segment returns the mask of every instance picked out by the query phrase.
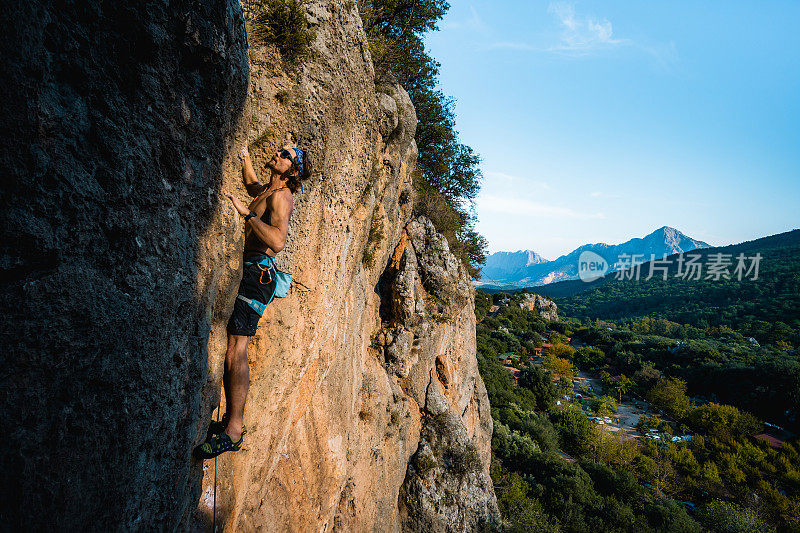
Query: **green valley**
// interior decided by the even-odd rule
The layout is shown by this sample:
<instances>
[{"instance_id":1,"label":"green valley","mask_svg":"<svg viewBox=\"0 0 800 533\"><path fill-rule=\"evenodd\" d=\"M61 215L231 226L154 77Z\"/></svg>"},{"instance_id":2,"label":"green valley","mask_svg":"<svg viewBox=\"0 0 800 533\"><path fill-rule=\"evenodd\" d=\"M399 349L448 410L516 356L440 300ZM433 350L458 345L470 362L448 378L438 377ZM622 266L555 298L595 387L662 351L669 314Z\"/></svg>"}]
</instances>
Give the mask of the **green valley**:
<instances>
[{"instance_id":1,"label":"green valley","mask_svg":"<svg viewBox=\"0 0 800 533\"><path fill-rule=\"evenodd\" d=\"M778 246L771 252L761 248L765 257L789 259L789 266L765 262L764 278L775 300L775 306L763 306L758 299L747 310L729 310L733 297L715 302L706 298L697 306L706 309L714 303L717 311L683 323L664 318L681 316L683 298L661 298L652 315L643 311L622 318L602 316L616 305L619 310L656 288L636 290L622 283L602 297L590 295L616 286L611 281L559 304L559 310L576 314L551 321L528 309L525 292L476 294L477 347L480 370L490 397L494 422L492 475L501 510L515 531L800 531L800 454L796 435L800 381L800 360L796 354L797 320L787 307L793 296L777 291L796 282L790 260L797 257L790 246ZM786 311L784 327L767 329L775 309Z\"/></svg>"}]
</instances>

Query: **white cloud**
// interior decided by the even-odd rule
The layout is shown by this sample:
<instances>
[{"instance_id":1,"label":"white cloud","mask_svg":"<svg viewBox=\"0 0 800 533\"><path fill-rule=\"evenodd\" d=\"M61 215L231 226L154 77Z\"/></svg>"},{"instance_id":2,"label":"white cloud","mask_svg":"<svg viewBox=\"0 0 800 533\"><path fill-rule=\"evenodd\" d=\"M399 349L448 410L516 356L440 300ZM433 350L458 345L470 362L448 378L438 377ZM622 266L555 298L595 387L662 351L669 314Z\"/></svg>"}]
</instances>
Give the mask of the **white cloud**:
<instances>
[{"instance_id":1,"label":"white cloud","mask_svg":"<svg viewBox=\"0 0 800 533\"><path fill-rule=\"evenodd\" d=\"M611 22L606 19L599 20L586 16L577 16L573 5L563 2L552 2L548 9L558 20L562 27L559 43L550 47L550 51L574 55L584 55L599 49L603 49L633 43L628 39L618 39L613 37L613 30Z\"/></svg>"},{"instance_id":2,"label":"white cloud","mask_svg":"<svg viewBox=\"0 0 800 533\"><path fill-rule=\"evenodd\" d=\"M548 205L514 197L502 197L491 195L480 195L476 201L478 211L494 212L506 214L522 215L532 217L562 218L575 219L586 219L605 218L604 213L588 213L576 211L567 207Z\"/></svg>"},{"instance_id":3,"label":"white cloud","mask_svg":"<svg viewBox=\"0 0 800 533\"><path fill-rule=\"evenodd\" d=\"M609 193L597 191L589 193L591 197L614 198L621 198L624 196L620 194Z\"/></svg>"},{"instance_id":4,"label":"white cloud","mask_svg":"<svg viewBox=\"0 0 800 533\"><path fill-rule=\"evenodd\" d=\"M665 72L670 73L674 71L675 67L679 62L679 56L676 45L672 40L667 44L642 45L641 49L652 57L655 61L658 68Z\"/></svg>"},{"instance_id":5,"label":"white cloud","mask_svg":"<svg viewBox=\"0 0 800 533\"><path fill-rule=\"evenodd\" d=\"M501 41L490 44L487 49L523 50L527 51L546 52L572 56L583 56L599 50L634 44L630 39L617 38L613 37L613 28L611 22L606 19L597 19L587 16L576 15L574 5L566 2L551 2L547 11L556 17L560 30L559 38L556 44L536 46L526 42L514 41Z\"/></svg>"},{"instance_id":6,"label":"white cloud","mask_svg":"<svg viewBox=\"0 0 800 533\"><path fill-rule=\"evenodd\" d=\"M550 2L548 11L556 20L559 32L556 38L552 35L546 39L551 42L557 38L556 44L533 44L523 41L497 41L486 45L483 49L494 50L527 51L542 53L550 53L568 57L584 57L601 52L627 47L632 47L641 51L652 58L658 70L667 73L674 73L679 62L679 55L675 44L672 40L668 44L660 43L637 42L632 39L615 37L612 23L608 19L589 16L576 13L573 3L562 1ZM484 30L488 31L484 25Z\"/></svg>"}]
</instances>

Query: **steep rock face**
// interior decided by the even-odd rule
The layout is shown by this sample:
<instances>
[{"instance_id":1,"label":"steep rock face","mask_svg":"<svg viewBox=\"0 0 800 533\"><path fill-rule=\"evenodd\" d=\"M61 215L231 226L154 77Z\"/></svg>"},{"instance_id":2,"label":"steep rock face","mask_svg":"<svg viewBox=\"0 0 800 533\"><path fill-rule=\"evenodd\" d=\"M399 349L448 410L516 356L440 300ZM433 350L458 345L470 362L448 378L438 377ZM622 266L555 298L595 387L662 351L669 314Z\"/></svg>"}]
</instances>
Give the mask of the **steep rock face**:
<instances>
[{"instance_id":1,"label":"steep rock face","mask_svg":"<svg viewBox=\"0 0 800 533\"><path fill-rule=\"evenodd\" d=\"M209 298L199 289L200 237L210 230L219 209L223 162L245 101L248 66L241 8L233 1L150 1L145 10L125 2L64 2L44 1L4 4L2 11L2 101L0 161L4 170L0 216L2 286L0 290L2 362L0 372L6 418L2 464L0 528L26 530L153 530L178 522L191 506L193 495L191 448L200 411L209 327Z\"/></svg>"},{"instance_id":2,"label":"steep rock face","mask_svg":"<svg viewBox=\"0 0 800 533\"><path fill-rule=\"evenodd\" d=\"M475 350L474 296L469 277L456 259L449 251L447 243L428 220L421 218L410 222L381 280L381 289L385 304L382 309L383 327L377 341L386 369L397 378L401 388L420 408L422 430L418 446L401 489L400 506L404 531L472 531L486 529L501 522L488 471L492 425L487 393L478 371Z\"/></svg>"},{"instance_id":3,"label":"steep rock face","mask_svg":"<svg viewBox=\"0 0 800 533\"><path fill-rule=\"evenodd\" d=\"M395 83L374 88L372 67L357 9L337 3L309 2L308 16L316 35L310 57L294 65L283 63L270 47L252 45L248 127L241 132L238 140L268 138L252 152L258 174L266 176L264 164L283 141L310 149L318 173L296 198L287 246L279 256L278 267L293 273L295 282L288 298L270 304L248 349L251 384L245 415L245 451L218 458L217 521L228 530L305 531L401 531L406 517L397 504L410 459L417 450L429 411L425 404L433 368L446 364L449 381L439 400L459 415L463 445L471 443L480 454L479 475L486 480L491 430L488 400L475 360L473 299L469 279L429 222L410 222L412 193L411 176L418 153L414 142L416 115L407 93ZM219 399L225 344L224 326L230 307L220 307L209 340L209 379L204 393L206 413L213 411ZM393 337L397 361L408 373L397 372L383 352L387 334L380 310L392 304L405 307L414 326ZM378 283L387 264L399 261L409 266L408 294L381 291ZM204 528L213 510L214 484L209 462L192 524ZM245 195L236 165L226 177L226 185ZM236 287L220 284L218 301L230 305ZM496 511L491 483L481 493L489 508ZM430 294L416 289L421 279L430 286ZM219 251L215 261L225 262L229 251ZM441 304L428 307L434 293ZM239 261L230 261L230 268L240 269ZM402 249L415 258L407 261Z\"/></svg>"},{"instance_id":4,"label":"steep rock face","mask_svg":"<svg viewBox=\"0 0 800 533\"><path fill-rule=\"evenodd\" d=\"M400 496L400 506L404 532L437 532L496 531L500 529L501 519L493 493L491 478L484 472L478 453L458 414L443 412L435 417L426 419L418 450L412 458Z\"/></svg>"}]
</instances>

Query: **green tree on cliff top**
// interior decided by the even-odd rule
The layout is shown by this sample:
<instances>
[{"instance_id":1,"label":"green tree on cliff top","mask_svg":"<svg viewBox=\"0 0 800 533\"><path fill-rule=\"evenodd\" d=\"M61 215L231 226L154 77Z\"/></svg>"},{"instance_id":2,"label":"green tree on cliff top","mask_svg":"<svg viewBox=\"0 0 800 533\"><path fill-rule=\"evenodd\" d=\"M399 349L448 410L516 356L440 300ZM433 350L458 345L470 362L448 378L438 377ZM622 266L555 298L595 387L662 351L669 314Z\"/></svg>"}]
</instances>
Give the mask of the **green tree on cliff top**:
<instances>
[{"instance_id":1,"label":"green tree on cliff top","mask_svg":"<svg viewBox=\"0 0 800 533\"><path fill-rule=\"evenodd\" d=\"M445 0L359 0L358 7L368 39L378 82L394 77L408 92L415 107L418 121L416 139L419 150L418 168L415 177L415 214L427 216L448 240L451 249L465 264L473 277L477 277L486 256L486 239L475 231L475 216L474 200L479 191L482 177L479 167L480 158L470 147L460 143L455 128L454 101L436 89L440 64L427 54L422 39L425 33L436 30L436 25L450 7Z\"/></svg>"}]
</instances>

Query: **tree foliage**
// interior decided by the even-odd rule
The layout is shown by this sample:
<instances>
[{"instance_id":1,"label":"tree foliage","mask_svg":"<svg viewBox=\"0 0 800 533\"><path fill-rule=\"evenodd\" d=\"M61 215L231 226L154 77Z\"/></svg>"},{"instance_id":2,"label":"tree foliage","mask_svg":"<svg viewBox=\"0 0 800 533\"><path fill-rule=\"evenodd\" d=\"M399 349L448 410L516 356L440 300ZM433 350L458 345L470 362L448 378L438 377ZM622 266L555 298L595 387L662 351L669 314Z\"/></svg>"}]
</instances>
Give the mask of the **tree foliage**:
<instances>
[{"instance_id":1,"label":"tree foliage","mask_svg":"<svg viewBox=\"0 0 800 533\"><path fill-rule=\"evenodd\" d=\"M718 500L714 500L705 505L699 514L704 525L711 530L729 533L765 533L776 532L775 528L766 523L751 509L743 508L735 503Z\"/></svg>"},{"instance_id":2,"label":"tree foliage","mask_svg":"<svg viewBox=\"0 0 800 533\"><path fill-rule=\"evenodd\" d=\"M575 375L575 368L569 360L557 356L557 355L550 353L542 360L542 367L548 370L558 377L560 381L572 382L571 381Z\"/></svg>"},{"instance_id":3,"label":"tree foliage","mask_svg":"<svg viewBox=\"0 0 800 533\"><path fill-rule=\"evenodd\" d=\"M359 0L358 5L374 63L377 81L394 77L407 91L415 107L418 121L416 136L419 155L415 180L415 213L430 218L439 231L447 237L452 252L463 260L473 278L477 276L486 256L487 241L475 231L474 201L480 188L482 177L479 167L480 159L472 148L459 142L455 124L454 101L437 89L439 64L426 52L422 38L426 33L437 29L436 25L450 7L445 0Z\"/></svg>"},{"instance_id":4,"label":"tree foliage","mask_svg":"<svg viewBox=\"0 0 800 533\"><path fill-rule=\"evenodd\" d=\"M545 411L551 407L557 396L558 391L552 380L551 374L538 366L529 366L521 370L518 381L519 385L531 391L536 399L536 408L540 410Z\"/></svg>"},{"instance_id":5,"label":"tree foliage","mask_svg":"<svg viewBox=\"0 0 800 533\"><path fill-rule=\"evenodd\" d=\"M647 398L651 403L671 416L681 420L688 413L691 406L688 398L686 395L686 382L677 378L662 378L656 383L648 393Z\"/></svg>"},{"instance_id":6,"label":"tree foliage","mask_svg":"<svg viewBox=\"0 0 800 533\"><path fill-rule=\"evenodd\" d=\"M554 423L559 432L561 447L570 454L581 456L589 451L594 441L595 431L595 426L580 409L574 408L568 408L554 415Z\"/></svg>"},{"instance_id":7,"label":"tree foliage","mask_svg":"<svg viewBox=\"0 0 800 533\"><path fill-rule=\"evenodd\" d=\"M725 441L735 438L747 437L756 433L761 430L762 426L750 413L739 411L735 406L721 405L714 403L709 403L693 410L689 416L690 424L705 434L712 436L720 440Z\"/></svg>"},{"instance_id":8,"label":"tree foliage","mask_svg":"<svg viewBox=\"0 0 800 533\"><path fill-rule=\"evenodd\" d=\"M632 381L623 374L622 374L612 379L610 383L610 388L618 397L619 401L623 400L622 399L622 395L627 393L630 389L632 385Z\"/></svg>"}]
</instances>

